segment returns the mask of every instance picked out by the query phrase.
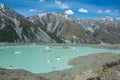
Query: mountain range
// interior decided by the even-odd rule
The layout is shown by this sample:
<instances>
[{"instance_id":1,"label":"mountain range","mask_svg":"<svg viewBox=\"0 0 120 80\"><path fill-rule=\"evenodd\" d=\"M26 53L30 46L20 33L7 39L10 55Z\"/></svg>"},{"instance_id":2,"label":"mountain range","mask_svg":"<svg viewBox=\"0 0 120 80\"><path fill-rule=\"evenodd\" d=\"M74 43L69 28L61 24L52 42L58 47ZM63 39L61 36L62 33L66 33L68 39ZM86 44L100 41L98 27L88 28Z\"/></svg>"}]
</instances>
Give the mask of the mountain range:
<instances>
[{"instance_id":1,"label":"mountain range","mask_svg":"<svg viewBox=\"0 0 120 80\"><path fill-rule=\"evenodd\" d=\"M8 7L2 3L0 3L0 42L5 42L22 43L20 42L27 43L66 43L85 44L98 44L102 43L119 44L120 42L120 20L110 17L107 16L103 18L93 19L78 19L71 15L64 14L55 12L49 12L37 14L26 18L18 13L12 9Z\"/></svg>"}]
</instances>

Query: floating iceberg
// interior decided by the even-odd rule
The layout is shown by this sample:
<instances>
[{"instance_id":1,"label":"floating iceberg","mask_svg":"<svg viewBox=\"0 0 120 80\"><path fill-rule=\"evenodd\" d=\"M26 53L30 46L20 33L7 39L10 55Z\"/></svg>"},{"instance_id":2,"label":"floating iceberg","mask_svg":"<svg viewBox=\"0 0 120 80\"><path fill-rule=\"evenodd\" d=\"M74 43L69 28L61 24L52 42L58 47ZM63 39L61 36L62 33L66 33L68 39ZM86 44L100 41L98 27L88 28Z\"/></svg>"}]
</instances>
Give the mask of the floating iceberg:
<instances>
[{"instance_id":1,"label":"floating iceberg","mask_svg":"<svg viewBox=\"0 0 120 80\"><path fill-rule=\"evenodd\" d=\"M49 48L47 45L46 50L50 50L50 46Z\"/></svg>"},{"instance_id":2,"label":"floating iceberg","mask_svg":"<svg viewBox=\"0 0 120 80\"><path fill-rule=\"evenodd\" d=\"M15 51L17 52L14 52L14 54L21 54L23 52L19 51Z\"/></svg>"},{"instance_id":3,"label":"floating iceberg","mask_svg":"<svg viewBox=\"0 0 120 80\"><path fill-rule=\"evenodd\" d=\"M61 60L61 57L56 57L54 58L58 61Z\"/></svg>"},{"instance_id":4,"label":"floating iceberg","mask_svg":"<svg viewBox=\"0 0 120 80\"><path fill-rule=\"evenodd\" d=\"M47 64L48 63L52 62L50 60L46 60Z\"/></svg>"}]
</instances>

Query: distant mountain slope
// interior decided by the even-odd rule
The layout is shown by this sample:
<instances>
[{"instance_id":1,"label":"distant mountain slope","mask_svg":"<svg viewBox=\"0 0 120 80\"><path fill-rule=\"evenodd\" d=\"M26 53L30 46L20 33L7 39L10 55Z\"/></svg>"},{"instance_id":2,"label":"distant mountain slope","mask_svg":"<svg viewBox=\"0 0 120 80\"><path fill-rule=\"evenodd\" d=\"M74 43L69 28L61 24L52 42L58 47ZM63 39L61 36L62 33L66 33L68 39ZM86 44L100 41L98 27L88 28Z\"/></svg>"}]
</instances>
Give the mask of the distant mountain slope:
<instances>
[{"instance_id":1,"label":"distant mountain slope","mask_svg":"<svg viewBox=\"0 0 120 80\"><path fill-rule=\"evenodd\" d=\"M85 31L93 36L100 41L104 43L120 43L120 20L115 19L111 17L105 17L103 18L94 20L88 19L90 20L79 20L79 26L81 27L82 26L85 30Z\"/></svg>"},{"instance_id":2,"label":"distant mountain slope","mask_svg":"<svg viewBox=\"0 0 120 80\"><path fill-rule=\"evenodd\" d=\"M28 18L28 20L29 20L34 23L41 26L46 32L51 32L57 36L58 37L65 42L80 43L99 43L99 41L98 41L92 36L86 33L83 28L79 28L77 24L78 20L75 18L69 15L62 14L53 12L51 13L44 13L33 16Z\"/></svg>"},{"instance_id":3,"label":"distant mountain slope","mask_svg":"<svg viewBox=\"0 0 120 80\"><path fill-rule=\"evenodd\" d=\"M41 29L41 28L32 23L24 18L25 17L21 15L15 12L15 11L1 3L0 4L0 42L39 42L39 43L43 42L41 43L46 42L44 43L48 42L52 42L52 39L42 30Z\"/></svg>"},{"instance_id":4,"label":"distant mountain slope","mask_svg":"<svg viewBox=\"0 0 120 80\"><path fill-rule=\"evenodd\" d=\"M28 18L28 20L36 24L41 26L46 32L51 32L61 39L65 42L76 43L120 43L120 20L115 19L111 17L107 17L99 19L91 20L93 19L84 20L80 19L82 20L75 19L77 18L71 16L71 15L62 14L60 13L53 12L49 13L44 13L38 14L34 16Z\"/></svg>"}]
</instances>

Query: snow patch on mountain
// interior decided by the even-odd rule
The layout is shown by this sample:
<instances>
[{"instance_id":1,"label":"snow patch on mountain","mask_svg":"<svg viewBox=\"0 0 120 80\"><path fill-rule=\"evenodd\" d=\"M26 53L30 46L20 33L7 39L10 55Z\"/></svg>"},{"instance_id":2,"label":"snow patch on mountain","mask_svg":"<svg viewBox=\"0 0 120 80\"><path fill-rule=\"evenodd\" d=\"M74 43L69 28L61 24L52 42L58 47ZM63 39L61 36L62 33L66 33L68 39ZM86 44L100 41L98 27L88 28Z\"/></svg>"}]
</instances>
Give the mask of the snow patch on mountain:
<instances>
[{"instance_id":1,"label":"snow patch on mountain","mask_svg":"<svg viewBox=\"0 0 120 80\"><path fill-rule=\"evenodd\" d=\"M3 9L4 9L4 4L2 3L0 3L0 8Z\"/></svg>"}]
</instances>

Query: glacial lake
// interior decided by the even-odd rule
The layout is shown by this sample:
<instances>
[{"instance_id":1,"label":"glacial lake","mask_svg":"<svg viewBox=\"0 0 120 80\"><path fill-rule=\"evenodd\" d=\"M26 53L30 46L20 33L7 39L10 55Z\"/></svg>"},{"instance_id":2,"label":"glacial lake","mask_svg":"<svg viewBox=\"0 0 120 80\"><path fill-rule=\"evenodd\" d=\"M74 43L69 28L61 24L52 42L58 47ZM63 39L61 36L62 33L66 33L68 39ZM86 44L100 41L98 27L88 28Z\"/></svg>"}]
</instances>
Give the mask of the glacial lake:
<instances>
[{"instance_id":1,"label":"glacial lake","mask_svg":"<svg viewBox=\"0 0 120 80\"><path fill-rule=\"evenodd\" d=\"M34 73L44 73L56 70L62 70L70 67L72 67L68 65L67 62L71 59L78 56L82 56L90 54L105 52L110 52L116 54L120 54L120 50L118 49L109 49L105 48L107 49L96 48L80 46L55 46L39 45L25 45L23 46L0 46L0 68L15 69L24 69L30 71Z\"/></svg>"}]
</instances>

